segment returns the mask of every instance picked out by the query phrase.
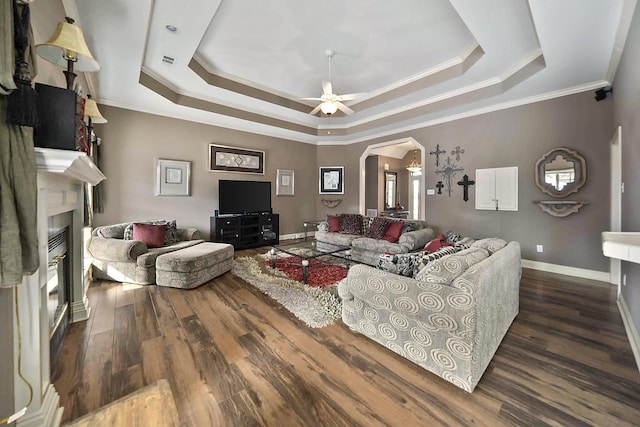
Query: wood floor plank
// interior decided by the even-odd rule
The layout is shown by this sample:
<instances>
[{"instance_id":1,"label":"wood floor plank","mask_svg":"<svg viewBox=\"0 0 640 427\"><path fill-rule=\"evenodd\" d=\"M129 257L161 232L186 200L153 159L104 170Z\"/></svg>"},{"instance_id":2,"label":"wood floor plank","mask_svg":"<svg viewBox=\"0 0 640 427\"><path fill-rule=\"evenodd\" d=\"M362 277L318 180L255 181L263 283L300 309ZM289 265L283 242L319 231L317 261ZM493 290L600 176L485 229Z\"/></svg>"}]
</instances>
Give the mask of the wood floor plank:
<instances>
[{"instance_id":1,"label":"wood floor plank","mask_svg":"<svg viewBox=\"0 0 640 427\"><path fill-rule=\"evenodd\" d=\"M63 421L72 420L161 379L167 380L184 426L265 426L440 425L454 426L571 425L639 425L640 415L640 377L617 306L615 289L605 283L523 269L521 285L520 312L472 395L467 393L361 335L355 334L339 321L325 328L311 329L276 302L229 272L194 290L182 290L151 286L137 287L98 280L90 286L88 296L92 310L91 319L71 325L52 367L52 378L64 407ZM235 256L252 255L267 249L237 251Z\"/></svg>"}]
</instances>

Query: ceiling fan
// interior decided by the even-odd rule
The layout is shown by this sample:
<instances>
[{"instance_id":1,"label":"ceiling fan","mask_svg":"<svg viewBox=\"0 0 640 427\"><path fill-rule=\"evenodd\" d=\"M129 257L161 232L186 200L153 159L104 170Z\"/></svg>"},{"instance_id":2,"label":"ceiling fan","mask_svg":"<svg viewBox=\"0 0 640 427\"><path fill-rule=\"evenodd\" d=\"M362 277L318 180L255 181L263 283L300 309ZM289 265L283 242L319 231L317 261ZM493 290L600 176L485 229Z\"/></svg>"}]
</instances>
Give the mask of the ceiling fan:
<instances>
[{"instance_id":1,"label":"ceiling fan","mask_svg":"<svg viewBox=\"0 0 640 427\"><path fill-rule=\"evenodd\" d=\"M329 59L329 81L323 81L322 84L323 94L318 98L300 98L303 100L322 101L309 114L314 115L321 111L328 116L334 114L338 109L347 115L353 114L355 112L350 108L341 102L355 99L363 94L359 93L339 95L333 93L331 81L331 59L335 53L332 49L328 49L324 52Z\"/></svg>"}]
</instances>

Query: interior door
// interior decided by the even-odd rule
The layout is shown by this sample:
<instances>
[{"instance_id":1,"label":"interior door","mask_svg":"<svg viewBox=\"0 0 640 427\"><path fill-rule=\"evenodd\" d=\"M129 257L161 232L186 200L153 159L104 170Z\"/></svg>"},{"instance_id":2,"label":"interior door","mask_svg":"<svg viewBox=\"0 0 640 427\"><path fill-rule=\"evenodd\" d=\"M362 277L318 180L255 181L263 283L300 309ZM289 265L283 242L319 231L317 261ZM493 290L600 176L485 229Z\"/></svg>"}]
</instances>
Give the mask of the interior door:
<instances>
[{"instance_id":1,"label":"interior door","mask_svg":"<svg viewBox=\"0 0 640 427\"><path fill-rule=\"evenodd\" d=\"M622 172L621 159L622 153L621 126L618 127L610 142L610 157L611 183L610 224L610 232L621 232L621 210L622 188ZM610 258L610 283L618 285L618 292L620 292L621 263L620 259Z\"/></svg>"}]
</instances>

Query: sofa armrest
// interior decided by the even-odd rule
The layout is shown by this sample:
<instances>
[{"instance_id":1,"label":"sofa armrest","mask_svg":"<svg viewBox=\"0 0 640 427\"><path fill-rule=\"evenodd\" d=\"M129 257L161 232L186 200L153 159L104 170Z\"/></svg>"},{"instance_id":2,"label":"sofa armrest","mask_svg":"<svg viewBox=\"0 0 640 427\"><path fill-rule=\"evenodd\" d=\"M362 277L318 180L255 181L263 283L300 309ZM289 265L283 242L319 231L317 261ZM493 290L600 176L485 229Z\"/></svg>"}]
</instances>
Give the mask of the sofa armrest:
<instances>
[{"instance_id":1,"label":"sofa armrest","mask_svg":"<svg viewBox=\"0 0 640 427\"><path fill-rule=\"evenodd\" d=\"M178 237L180 241L196 240L203 239L204 239L201 232L196 228L178 228L177 231Z\"/></svg>"},{"instance_id":2,"label":"sofa armrest","mask_svg":"<svg viewBox=\"0 0 640 427\"><path fill-rule=\"evenodd\" d=\"M345 302L359 300L375 308L388 310L420 321L433 330L445 330L452 333L457 333L461 331L473 330L474 326L471 317L475 316L476 304L472 294L450 286L424 282L391 273L365 265L358 264L351 267L345 280L339 283L338 288L339 295ZM348 307L353 304L346 304L342 307Z\"/></svg>"},{"instance_id":3,"label":"sofa armrest","mask_svg":"<svg viewBox=\"0 0 640 427\"><path fill-rule=\"evenodd\" d=\"M122 262L135 262L138 256L149 251L146 244L137 240L127 240L107 238L96 236L92 236L88 245L88 251L94 258L107 261Z\"/></svg>"},{"instance_id":4,"label":"sofa armrest","mask_svg":"<svg viewBox=\"0 0 640 427\"><path fill-rule=\"evenodd\" d=\"M398 244L405 247L409 251L421 249L432 239L434 235L434 231L430 228L425 228L407 232L402 234L398 240Z\"/></svg>"}]
</instances>

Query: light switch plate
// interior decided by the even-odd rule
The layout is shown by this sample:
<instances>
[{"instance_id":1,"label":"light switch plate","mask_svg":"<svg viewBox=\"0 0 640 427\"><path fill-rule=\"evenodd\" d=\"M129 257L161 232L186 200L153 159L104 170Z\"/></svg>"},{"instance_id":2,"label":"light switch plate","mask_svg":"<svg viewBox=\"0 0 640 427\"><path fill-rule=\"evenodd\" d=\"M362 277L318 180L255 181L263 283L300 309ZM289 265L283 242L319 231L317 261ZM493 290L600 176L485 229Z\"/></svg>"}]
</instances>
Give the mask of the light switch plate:
<instances>
[{"instance_id":1,"label":"light switch plate","mask_svg":"<svg viewBox=\"0 0 640 427\"><path fill-rule=\"evenodd\" d=\"M435 195L435 189L427 189L427 195Z\"/></svg>"}]
</instances>

